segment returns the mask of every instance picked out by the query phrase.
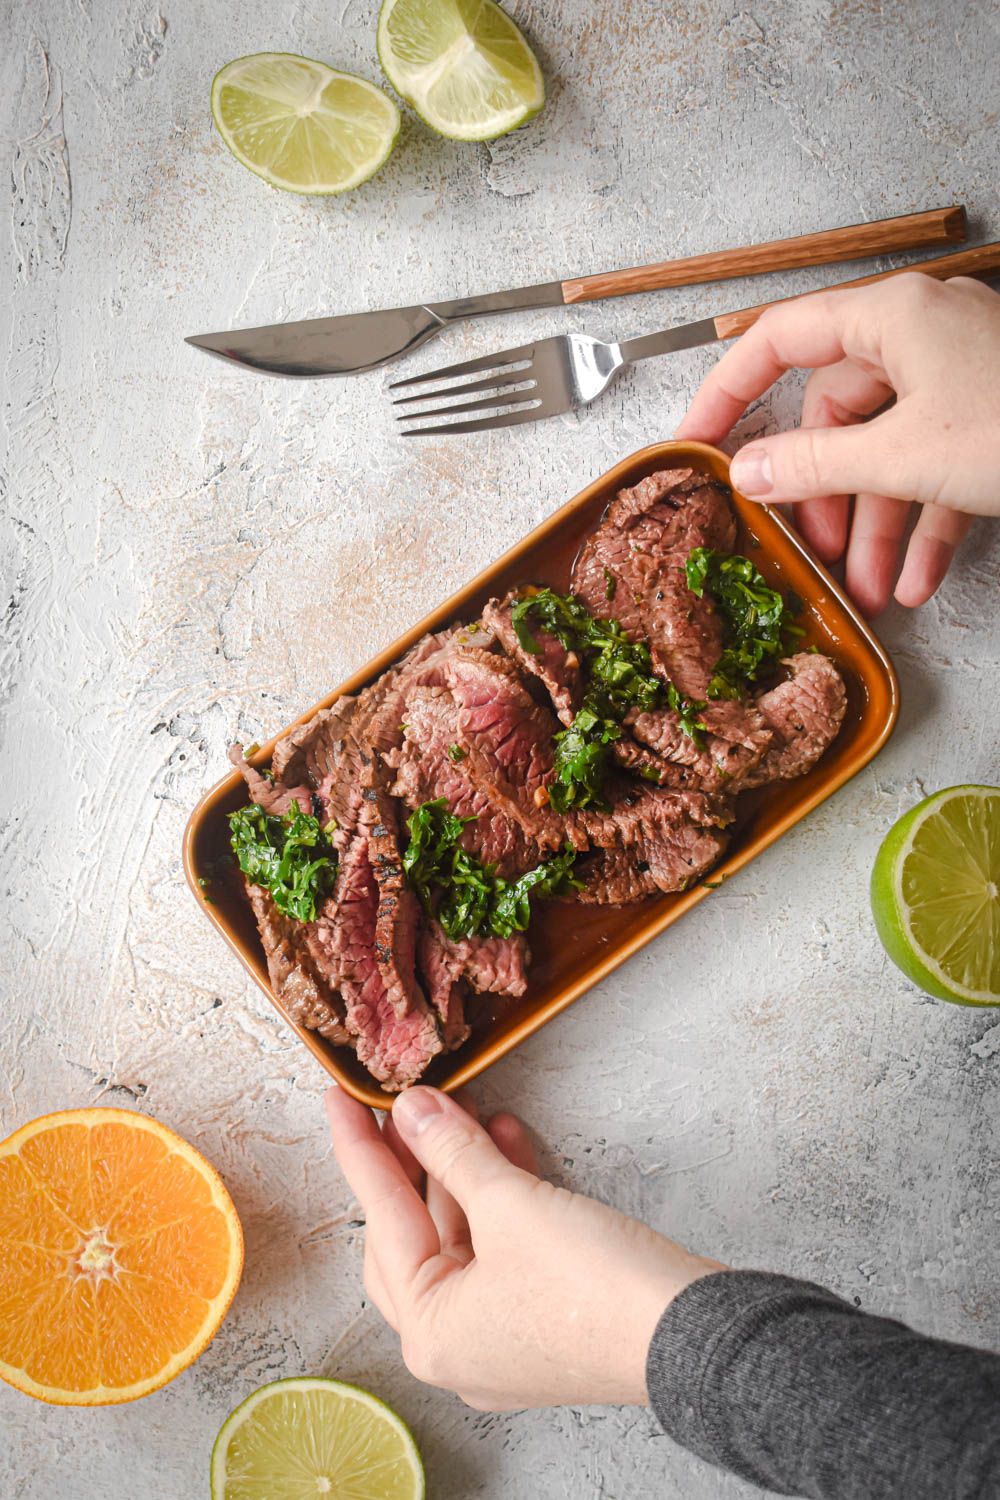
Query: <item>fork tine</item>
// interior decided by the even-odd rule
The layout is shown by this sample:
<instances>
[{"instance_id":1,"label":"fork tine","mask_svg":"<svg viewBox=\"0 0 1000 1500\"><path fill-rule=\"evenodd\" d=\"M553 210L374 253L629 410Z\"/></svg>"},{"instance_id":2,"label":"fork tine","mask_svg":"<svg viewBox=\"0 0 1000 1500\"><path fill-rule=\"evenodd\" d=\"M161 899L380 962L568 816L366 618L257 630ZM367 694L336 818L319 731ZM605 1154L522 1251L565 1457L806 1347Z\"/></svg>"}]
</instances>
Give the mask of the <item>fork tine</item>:
<instances>
[{"instance_id":1,"label":"fork tine","mask_svg":"<svg viewBox=\"0 0 1000 1500\"><path fill-rule=\"evenodd\" d=\"M479 372L524 361L530 361L533 357L536 345L532 344L443 367L391 383L388 388L393 389L448 377Z\"/></svg>"},{"instance_id":2,"label":"fork tine","mask_svg":"<svg viewBox=\"0 0 1000 1500\"><path fill-rule=\"evenodd\" d=\"M495 417L443 424L432 427L417 427L401 430L399 435L403 437L426 436L443 433L472 433L531 422L556 413L542 404L537 407L524 408Z\"/></svg>"},{"instance_id":3,"label":"fork tine","mask_svg":"<svg viewBox=\"0 0 1000 1500\"><path fill-rule=\"evenodd\" d=\"M400 422L411 421L421 421L431 418L469 411L496 409L510 405L540 402L540 396L537 390L533 388L528 390L494 394L471 401L433 407L424 411L409 411L397 414L396 420Z\"/></svg>"},{"instance_id":4,"label":"fork tine","mask_svg":"<svg viewBox=\"0 0 1000 1500\"><path fill-rule=\"evenodd\" d=\"M514 386L534 377L532 365L528 365L524 370L518 370L502 373L498 371L495 375L486 377L480 380L461 383L451 386L402 397L395 398L392 404L399 405L426 401L483 390L500 389Z\"/></svg>"}]
</instances>

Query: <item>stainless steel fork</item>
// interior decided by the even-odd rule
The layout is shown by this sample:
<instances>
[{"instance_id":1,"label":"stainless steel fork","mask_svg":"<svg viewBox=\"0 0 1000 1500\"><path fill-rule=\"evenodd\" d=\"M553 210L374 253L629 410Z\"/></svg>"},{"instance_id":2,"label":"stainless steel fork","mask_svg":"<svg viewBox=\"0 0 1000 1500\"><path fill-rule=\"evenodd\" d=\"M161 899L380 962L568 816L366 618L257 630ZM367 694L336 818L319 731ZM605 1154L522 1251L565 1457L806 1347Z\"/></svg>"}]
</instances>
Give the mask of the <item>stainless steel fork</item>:
<instances>
[{"instance_id":1,"label":"stainless steel fork","mask_svg":"<svg viewBox=\"0 0 1000 1500\"><path fill-rule=\"evenodd\" d=\"M614 380L620 371L635 360L714 341L718 336L712 319L619 343L606 343L585 334L573 333L551 337L532 344L456 364L391 384L390 390L491 370L487 377L397 398L393 404L408 408L417 403L487 391L492 394L417 411L408 409L397 414L397 421L423 422L431 418L476 411L491 411L493 415L426 426L406 426L401 433L407 437L440 433L466 433L526 423L570 411L593 402Z\"/></svg>"},{"instance_id":2,"label":"stainless steel fork","mask_svg":"<svg viewBox=\"0 0 1000 1500\"><path fill-rule=\"evenodd\" d=\"M397 413L397 421L423 424L431 419L469 412L490 413L475 418L404 427L402 436L473 432L523 424L574 410L591 403L609 387L621 370L639 360L733 338L748 329L772 303L768 303L618 342L604 342L584 334L570 333L433 370L390 384L392 391L489 371L484 377L396 398L394 404L408 409ZM1000 269L1000 241L878 274L835 284L839 287L858 287L909 272L920 272L941 279L959 275L989 275ZM490 393L422 410L410 410L415 404L443 398L465 397L477 392Z\"/></svg>"}]
</instances>

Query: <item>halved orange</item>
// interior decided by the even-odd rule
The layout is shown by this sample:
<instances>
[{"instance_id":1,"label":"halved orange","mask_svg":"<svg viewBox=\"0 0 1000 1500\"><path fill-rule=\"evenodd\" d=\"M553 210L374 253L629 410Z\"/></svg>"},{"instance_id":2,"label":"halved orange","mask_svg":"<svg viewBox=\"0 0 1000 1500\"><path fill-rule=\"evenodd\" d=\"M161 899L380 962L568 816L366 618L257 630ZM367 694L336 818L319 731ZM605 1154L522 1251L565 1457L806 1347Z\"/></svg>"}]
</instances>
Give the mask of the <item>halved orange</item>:
<instances>
[{"instance_id":1,"label":"halved orange","mask_svg":"<svg viewBox=\"0 0 1000 1500\"><path fill-rule=\"evenodd\" d=\"M243 1264L243 1233L232 1201L215 1169L189 1144L155 1120L121 1109L94 1108L53 1113L24 1125L0 1145L0 1377L27 1394L55 1404L100 1405L131 1401L161 1387L193 1362L216 1334L237 1289Z\"/></svg>"}]
</instances>

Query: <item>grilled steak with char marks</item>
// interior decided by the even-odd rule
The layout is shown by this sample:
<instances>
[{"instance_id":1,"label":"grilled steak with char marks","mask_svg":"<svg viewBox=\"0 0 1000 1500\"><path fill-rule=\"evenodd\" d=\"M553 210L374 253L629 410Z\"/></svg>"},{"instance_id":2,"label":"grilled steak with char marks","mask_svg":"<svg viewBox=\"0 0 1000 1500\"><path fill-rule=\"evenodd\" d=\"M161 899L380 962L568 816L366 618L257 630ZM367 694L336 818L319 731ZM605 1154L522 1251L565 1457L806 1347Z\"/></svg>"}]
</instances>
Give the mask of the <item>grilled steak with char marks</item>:
<instances>
[{"instance_id":1,"label":"grilled steak with char marks","mask_svg":"<svg viewBox=\"0 0 1000 1500\"><path fill-rule=\"evenodd\" d=\"M291 1020L301 1026L316 1030L334 1044L348 1044L351 1038L343 1020L343 1007L337 994L314 969L305 941L303 925L285 917L277 908L270 893L261 887L245 882L246 891L256 918L270 978L275 993Z\"/></svg>"},{"instance_id":2,"label":"grilled steak with char marks","mask_svg":"<svg viewBox=\"0 0 1000 1500\"><path fill-rule=\"evenodd\" d=\"M591 613L602 618L618 620L631 639L648 641L655 670L688 697L703 697L722 649L722 624L708 595L700 599L688 588L683 567L691 550L701 545L730 551L735 540L735 523L725 492L714 482L689 470L664 470L647 477L631 489L621 491L611 505L605 520L586 542L573 573L573 588Z\"/></svg>"},{"instance_id":3,"label":"grilled steak with char marks","mask_svg":"<svg viewBox=\"0 0 1000 1500\"><path fill-rule=\"evenodd\" d=\"M366 767L359 824L367 836L369 861L379 892L374 943L375 954L390 1002L396 1014L402 1016L411 1011L426 1010L427 1005L415 973L417 931L420 910L417 898L405 881L399 845L397 805L386 789L386 771L373 761Z\"/></svg>"},{"instance_id":4,"label":"grilled steak with char marks","mask_svg":"<svg viewBox=\"0 0 1000 1500\"><path fill-rule=\"evenodd\" d=\"M619 493L609 507L606 524L620 529L631 529L637 541L648 550L656 549L665 554L702 546L725 552L733 551L736 538L735 519L725 490L709 476L690 469L660 470Z\"/></svg>"},{"instance_id":5,"label":"grilled steak with char marks","mask_svg":"<svg viewBox=\"0 0 1000 1500\"><path fill-rule=\"evenodd\" d=\"M388 1091L399 1091L418 1080L432 1058L442 1050L442 1040L435 1019L425 1004L399 1014L387 989L384 972L375 952L380 893L371 867L369 839L362 830L353 839L341 863L334 900L328 901L318 918L310 947L313 955L322 954L326 972L336 984L343 999L346 1025L354 1038L358 1058Z\"/></svg>"}]
</instances>

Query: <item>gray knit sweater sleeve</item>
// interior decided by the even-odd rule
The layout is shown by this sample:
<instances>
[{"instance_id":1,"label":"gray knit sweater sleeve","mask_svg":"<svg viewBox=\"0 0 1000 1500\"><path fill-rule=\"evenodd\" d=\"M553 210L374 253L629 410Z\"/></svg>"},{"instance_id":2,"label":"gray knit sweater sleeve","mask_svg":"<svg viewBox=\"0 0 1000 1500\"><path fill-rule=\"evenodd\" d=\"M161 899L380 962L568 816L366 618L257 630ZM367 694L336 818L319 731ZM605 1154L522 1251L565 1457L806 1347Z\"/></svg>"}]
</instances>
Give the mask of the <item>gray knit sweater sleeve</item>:
<instances>
[{"instance_id":1,"label":"gray knit sweater sleeve","mask_svg":"<svg viewBox=\"0 0 1000 1500\"><path fill-rule=\"evenodd\" d=\"M647 1382L651 1403L667 1435L705 1459L778 1494L823 1500L996 1500L1000 1495L1000 1355L921 1336L897 1322L863 1313L818 1286L767 1273L728 1270L701 1278L683 1291L661 1316L648 1353Z\"/></svg>"}]
</instances>

